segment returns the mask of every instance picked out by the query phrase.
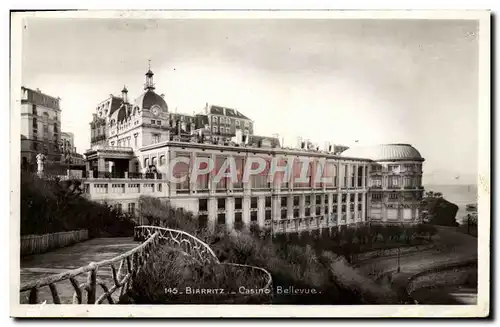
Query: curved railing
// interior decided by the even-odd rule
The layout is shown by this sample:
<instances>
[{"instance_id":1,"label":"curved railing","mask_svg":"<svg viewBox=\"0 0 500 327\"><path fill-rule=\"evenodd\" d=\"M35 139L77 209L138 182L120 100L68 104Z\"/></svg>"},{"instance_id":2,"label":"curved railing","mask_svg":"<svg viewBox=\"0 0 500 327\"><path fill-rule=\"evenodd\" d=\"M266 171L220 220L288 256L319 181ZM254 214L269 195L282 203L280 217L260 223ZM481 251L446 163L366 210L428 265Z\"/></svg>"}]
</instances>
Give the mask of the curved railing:
<instances>
[{"instance_id":1,"label":"curved railing","mask_svg":"<svg viewBox=\"0 0 500 327\"><path fill-rule=\"evenodd\" d=\"M39 295L40 290L49 289L53 304L61 304L61 293L57 286L64 283L69 284L73 294L72 299L72 304L101 304L106 300L111 304L117 303L120 299L131 287L133 280L156 248L160 244L169 246L186 254L203 264L211 263L228 265L249 270L256 280L261 281L264 286L261 290L266 290L268 294L272 291L272 278L270 273L262 268L246 265L227 263L220 263L212 249L204 242L186 232L172 229L154 226L139 226L134 229L134 239L144 241L139 246L114 258L102 261L34 281L22 284L20 288L20 294L28 293L28 304L36 304L40 302ZM118 291L119 296L115 297Z\"/></svg>"},{"instance_id":2,"label":"curved railing","mask_svg":"<svg viewBox=\"0 0 500 327\"><path fill-rule=\"evenodd\" d=\"M189 255L201 263L219 263L219 261L212 249L204 242L188 233L178 230L155 226L139 226L134 228L134 239L139 240L144 240L149 238L156 233L158 233L160 239L173 248L175 248Z\"/></svg>"},{"instance_id":3,"label":"curved railing","mask_svg":"<svg viewBox=\"0 0 500 327\"><path fill-rule=\"evenodd\" d=\"M63 286L62 283L70 283L73 290L72 304L101 304L106 298L111 305L120 299L112 298L115 292L120 289L119 298L131 287L133 279L143 266L158 243L159 233L156 233L146 240L146 241L135 248L112 259L105 260L55 275L22 284L20 288L21 294L29 292L28 304L34 304L39 303L39 298L38 294L40 290L49 287L53 304L61 304L61 298L60 293L56 285ZM102 294L97 298L98 286L102 288Z\"/></svg>"},{"instance_id":4,"label":"curved railing","mask_svg":"<svg viewBox=\"0 0 500 327\"><path fill-rule=\"evenodd\" d=\"M230 263L221 263L209 245L192 235L183 231L156 226L140 226L135 227L134 234L135 239L147 238L156 233L159 233L159 239L165 242L170 246L177 249L194 258L200 263L205 264L213 263L226 265L248 270L256 279L262 281L262 285L265 286L260 289L272 291L272 275L266 270L259 267L249 265Z\"/></svg>"}]
</instances>

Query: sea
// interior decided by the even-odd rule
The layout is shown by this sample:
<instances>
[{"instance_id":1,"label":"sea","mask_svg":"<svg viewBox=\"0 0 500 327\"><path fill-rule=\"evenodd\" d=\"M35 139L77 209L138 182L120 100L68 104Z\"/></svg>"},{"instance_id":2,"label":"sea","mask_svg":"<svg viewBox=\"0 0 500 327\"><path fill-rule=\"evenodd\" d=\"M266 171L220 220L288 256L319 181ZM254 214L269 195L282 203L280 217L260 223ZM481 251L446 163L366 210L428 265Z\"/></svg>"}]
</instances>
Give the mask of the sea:
<instances>
[{"instance_id":1,"label":"sea","mask_svg":"<svg viewBox=\"0 0 500 327\"><path fill-rule=\"evenodd\" d=\"M470 212L466 211L466 204L476 204L478 194L477 185L470 185L424 185L425 191L442 192L444 199L445 199L457 205L459 209L456 215L456 220L458 223L462 223L464 218Z\"/></svg>"}]
</instances>

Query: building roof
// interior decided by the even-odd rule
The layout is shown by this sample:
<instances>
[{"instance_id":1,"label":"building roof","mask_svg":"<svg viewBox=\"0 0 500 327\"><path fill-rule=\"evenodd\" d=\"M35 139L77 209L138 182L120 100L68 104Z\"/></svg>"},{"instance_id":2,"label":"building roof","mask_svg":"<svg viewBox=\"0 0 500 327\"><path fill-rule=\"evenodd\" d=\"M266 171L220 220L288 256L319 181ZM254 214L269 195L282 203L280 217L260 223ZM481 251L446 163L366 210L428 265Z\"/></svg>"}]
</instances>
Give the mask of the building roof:
<instances>
[{"instance_id":1,"label":"building roof","mask_svg":"<svg viewBox=\"0 0 500 327\"><path fill-rule=\"evenodd\" d=\"M237 118L249 120L251 120L236 109L221 107L222 106L211 105L209 111L210 114L220 115Z\"/></svg>"},{"instance_id":2,"label":"building roof","mask_svg":"<svg viewBox=\"0 0 500 327\"><path fill-rule=\"evenodd\" d=\"M122 104L123 100L121 97L113 96L111 96L110 108L108 114L108 116L110 116L118 109L119 109Z\"/></svg>"},{"instance_id":3,"label":"building roof","mask_svg":"<svg viewBox=\"0 0 500 327\"><path fill-rule=\"evenodd\" d=\"M149 110L152 106L156 105L160 106L163 112L168 112L168 107L166 101L161 96L157 94L152 90L148 90L145 92L135 100L135 105L139 106L141 109L145 109Z\"/></svg>"},{"instance_id":4,"label":"building roof","mask_svg":"<svg viewBox=\"0 0 500 327\"><path fill-rule=\"evenodd\" d=\"M420 161L424 161L424 159L419 152L419 151L409 144L383 144L381 145L352 147L341 153L341 157L359 158L363 158L370 159L376 161L392 161L403 160Z\"/></svg>"},{"instance_id":5,"label":"building roof","mask_svg":"<svg viewBox=\"0 0 500 327\"><path fill-rule=\"evenodd\" d=\"M248 139L247 144L251 146L258 147L263 147L278 148L280 147L280 143L278 138L274 137L270 137L254 135L247 135ZM268 146L265 146L266 141L268 144Z\"/></svg>"},{"instance_id":6,"label":"building roof","mask_svg":"<svg viewBox=\"0 0 500 327\"><path fill-rule=\"evenodd\" d=\"M27 99L23 100L33 104L38 105L57 110L61 110L60 107L60 100L58 97L54 97L41 92L39 89L34 90L23 86L21 86L22 91L27 91Z\"/></svg>"}]
</instances>

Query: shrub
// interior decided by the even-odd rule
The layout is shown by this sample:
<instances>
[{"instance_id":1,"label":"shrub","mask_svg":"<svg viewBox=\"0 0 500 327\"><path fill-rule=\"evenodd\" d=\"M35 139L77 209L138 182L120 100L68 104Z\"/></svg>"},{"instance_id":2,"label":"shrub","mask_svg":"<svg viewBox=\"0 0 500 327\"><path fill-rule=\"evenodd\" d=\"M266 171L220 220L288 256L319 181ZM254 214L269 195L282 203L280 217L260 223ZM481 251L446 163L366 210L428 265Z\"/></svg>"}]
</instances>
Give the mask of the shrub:
<instances>
[{"instance_id":1,"label":"shrub","mask_svg":"<svg viewBox=\"0 0 500 327\"><path fill-rule=\"evenodd\" d=\"M129 236L133 234L133 223L130 218L104 205L89 201L81 196L80 182L76 180L61 181L57 179L43 180L34 174L23 172L21 176L21 235L34 234L42 234L81 229L88 229L90 238L103 235L122 236Z\"/></svg>"}]
</instances>

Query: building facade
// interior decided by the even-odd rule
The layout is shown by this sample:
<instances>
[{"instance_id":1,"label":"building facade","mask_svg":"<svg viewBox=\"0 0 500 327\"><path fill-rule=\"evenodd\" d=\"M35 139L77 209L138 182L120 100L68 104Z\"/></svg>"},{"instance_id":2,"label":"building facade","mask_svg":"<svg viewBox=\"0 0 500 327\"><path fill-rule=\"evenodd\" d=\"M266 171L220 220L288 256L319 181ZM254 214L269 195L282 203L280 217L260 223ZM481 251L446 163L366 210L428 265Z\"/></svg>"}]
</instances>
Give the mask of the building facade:
<instances>
[{"instance_id":1,"label":"building facade","mask_svg":"<svg viewBox=\"0 0 500 327\"><path fill-rule=\"evenodd\" d=\"M343 150L340 155L334 148L283 148L277 138L253 135L253 121L236 110L214 106L206 107L206 115L181 116L170 113L164 97L154 93L153 74L150 69L146 74L145 92L129 104L127 88L123 88L121 98L112 96L99 105L91 123L92 147L86 153L86 177L84 181L84 193L89 199L106 203L133 214L137 213L139 196L144 195L167 199L174 205L190 211L197 215L200 225L212 228L222 226L229 230L254 225L279 233L301 232L369 222L392 223L416 223L419 219L418 205L423 192L421 182L423 157L409 144L393 144ZM211 159L215 164L214 170L196 180L189 180L189 173L197 158ZM263 159L267 169L242 183L243 166L256 157ZM238 176L236 180L225 178L217 182L215 176L228 159L234 160ZM268 179L272 160L279 160L278 166L291 165L291 178L284 180L284 173L273 180ZM166 177L173 168L169 163L178 158L187 158L188 164L175 165L174 174L188 178L179 184ZM298 181L301 165L308 165L306 181ZM320 170L326 179L318 181L315 177Z\"/></svg>"},{"instance_id":2,"label":"building facade","mask_svg":"<svg viewBox=\"0 0 500 327\"><path fill-rule=\"evenodd\" d=\"M61 117L60 98L48 95L43 93L39 90L35 90L25 87L21 87L21 162L23 165L36 163L36 154L41 153L46 155L48 161L57 162L61 160L61 152L60 147L61 135L60 131L61 123Z\"/></svg>"},{"instance_id":3,"label":"building facade","mask_svg":"<svg viewBox=\"0 0 500 327\"><path fill-rule=\"evenodd\" d=\"M83 155L79 153L78 154L74 145L74 134L70 132L61 132L61 141L62 161L67 164L75 166L81 166L85 165L85 163Z\"/></svg>"}]
</instances>

